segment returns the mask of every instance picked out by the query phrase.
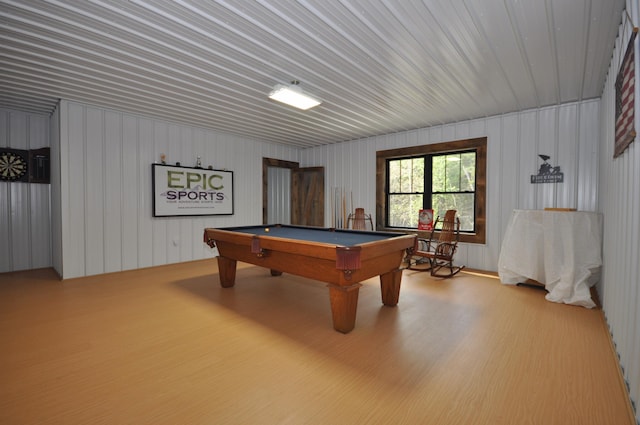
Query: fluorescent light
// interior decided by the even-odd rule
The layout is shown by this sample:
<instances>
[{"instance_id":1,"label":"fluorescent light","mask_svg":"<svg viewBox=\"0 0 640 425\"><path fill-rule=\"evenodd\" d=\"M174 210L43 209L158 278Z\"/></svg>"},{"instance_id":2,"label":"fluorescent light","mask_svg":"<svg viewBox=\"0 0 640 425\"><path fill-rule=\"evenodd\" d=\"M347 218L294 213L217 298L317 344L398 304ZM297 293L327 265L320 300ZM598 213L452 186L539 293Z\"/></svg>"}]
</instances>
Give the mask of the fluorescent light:
<instances>
[{"instance_id":1,"label":"fluorescent light","mask_svg":"<svg viewBox=\"0 0 640 425\"><path fill-rule=\"evenodd\" d=\"M316 106L322 103L319 99L305 93L294 83L293 85L287 86L280 84L276 85L273 90L269 95L269 98L303 110L306 110Z\"/></svg>"}]
</instances>

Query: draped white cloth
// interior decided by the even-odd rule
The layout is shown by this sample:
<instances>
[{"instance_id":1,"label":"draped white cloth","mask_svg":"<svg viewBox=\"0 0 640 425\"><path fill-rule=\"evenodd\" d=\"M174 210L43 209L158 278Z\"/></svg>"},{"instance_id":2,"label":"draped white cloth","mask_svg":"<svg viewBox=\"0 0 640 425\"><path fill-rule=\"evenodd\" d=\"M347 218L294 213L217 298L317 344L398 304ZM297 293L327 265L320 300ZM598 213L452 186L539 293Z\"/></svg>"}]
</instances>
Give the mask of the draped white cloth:
<instances>
[{"instance_id":1,"label":"draped white cloth","mask_svg":"<svg viewBox=\"0 0 640 425\"><path fill-rule=\"evenodd\" d=\"M591 298L590 289L599 280L602 263L602 215L594 212L572 211L513 210L503 240L498 263L498 272L501 282L505 284L516 284L531 279L544 284L547 291L546 300L591 308L596 305Z\"/></svg>"}]
</instances>

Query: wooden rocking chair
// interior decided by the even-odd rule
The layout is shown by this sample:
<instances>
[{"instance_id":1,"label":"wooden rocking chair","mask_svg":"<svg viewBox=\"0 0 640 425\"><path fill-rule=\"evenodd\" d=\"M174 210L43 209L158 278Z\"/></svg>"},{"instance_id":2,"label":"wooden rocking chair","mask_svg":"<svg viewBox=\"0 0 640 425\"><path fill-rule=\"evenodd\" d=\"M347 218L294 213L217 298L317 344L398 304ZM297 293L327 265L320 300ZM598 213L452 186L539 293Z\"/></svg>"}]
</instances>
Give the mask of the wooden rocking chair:
<instances>
[{"instance_id":1,"label":"wooden rocking chair","mask_svg":"<svg viewBox=\"0 0 640 425\"><path fill-rule=\"evenodd\" d=\"M438 216L434 224L431 234L430 239L417 239L416 246L412 255L408 268L413 270L430 271L432 276L446 278L453 276L462 270L465 266L453 266L453 260L459 239L460 225L460 221L456 214L456 210L447 210L443 220ZM428 268L416 267L416 265L428 263ZM441 223L441 229L435 229ZM435 232L439 232L438 236Z\"/></svg>"},{"instance_id":2,"label":"wooden rocking chair","mask_svg":"<svg viewBox=\"0 0 640 425\"><path fill-rule=\"evenodd\" d=\"M370 226L370 230L373 230L373 224L372 219L370 214L365 214L364 208L356 208L354 213L349 214L347 222L347 228L358 230L367 230L366 221L368 221Z\"/></svg>"}]
</instances>

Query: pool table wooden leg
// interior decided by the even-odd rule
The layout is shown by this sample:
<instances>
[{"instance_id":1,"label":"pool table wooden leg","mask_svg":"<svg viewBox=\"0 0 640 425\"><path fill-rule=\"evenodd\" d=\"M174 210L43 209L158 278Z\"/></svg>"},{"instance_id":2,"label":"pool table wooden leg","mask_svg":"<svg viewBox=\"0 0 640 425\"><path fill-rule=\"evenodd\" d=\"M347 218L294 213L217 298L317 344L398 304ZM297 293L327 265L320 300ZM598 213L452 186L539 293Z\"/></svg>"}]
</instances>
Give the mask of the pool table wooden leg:
<instances>
[{"instance_id":1,"label":"pool table wooden leg","mask_svg":"<svg viewBox=\"0 0 640 425\"><path fill-rule=\"evenodd\" d=\"M235 282L237 261L224 257L220 256L217 257L218 261L219 277L221 286L225 288L233 287Z\"/></svg>"},{"instance_id":2,"label":"pool table wooden leg","mask_svg":"<svg viewBox=\"0 0 640 425\"><path fill-rule=\"evenodd\" d=\"M334 329L340 332L347 333L351 331L355 326L356 313L359 290L361 283L348 286L342 286L331 284L328 285L330 292L330 299Z\"/></svg>"},{"instance_id":3,"label":"pool table wooden leg","mask_svg":"<svg viewBox=\"0 0 640 425\"><path fill-rule=\"evenodd\" d=\"M391 272L380 275L380 279L382 300L383 304L387 306L396 306L398 302L401 282L402 276L402 270L398 269Z\"/></svg>"}]
</instances>

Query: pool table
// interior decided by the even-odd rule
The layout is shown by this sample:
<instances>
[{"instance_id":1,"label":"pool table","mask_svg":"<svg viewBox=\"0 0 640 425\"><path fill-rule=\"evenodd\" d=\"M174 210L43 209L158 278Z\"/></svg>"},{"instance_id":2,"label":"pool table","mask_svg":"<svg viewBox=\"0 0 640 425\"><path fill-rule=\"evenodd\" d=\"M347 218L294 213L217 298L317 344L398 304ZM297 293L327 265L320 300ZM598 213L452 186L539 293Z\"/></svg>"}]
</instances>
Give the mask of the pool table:
<instances>
[{"instance_id":1,"label":"pool table","mask_svg":"<svg viewBox=\"0 0 640 425\"><path fill-rule=\"evenodd\" d=\"M407 251L414 248L416 236L397 233L343 230L317 227L284 225L267 225L221 228L206 228L204 232L204 242L218 250L218 267L221 286L226 288L234 286L237 260L271 269L271 275L278 276L284 272L328 283L334 330L347 334L354 328L360 282L375 276L380 275L382 303L387 306L395 306L398 302L402 272L400 267Z\"/></svg>"}]
</instances>

